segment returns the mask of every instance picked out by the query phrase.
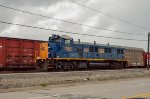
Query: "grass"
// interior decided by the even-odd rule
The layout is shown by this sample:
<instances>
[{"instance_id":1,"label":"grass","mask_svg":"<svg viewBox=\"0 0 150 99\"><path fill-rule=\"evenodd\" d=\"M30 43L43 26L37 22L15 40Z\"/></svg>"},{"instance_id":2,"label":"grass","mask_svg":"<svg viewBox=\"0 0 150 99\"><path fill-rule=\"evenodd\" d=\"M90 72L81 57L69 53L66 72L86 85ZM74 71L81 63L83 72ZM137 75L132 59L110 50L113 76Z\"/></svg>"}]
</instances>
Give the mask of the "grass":
<instances>
[{"instance_id":1,"label":"grass","mask_svg":"<svg viewBox=\"0 0 150 99\"><path fill-rule=\"evenodd\" d=\"M49 86L48 85L47 83L41 83L40 86L45 87Z\"/></svg>"}]
</instances>

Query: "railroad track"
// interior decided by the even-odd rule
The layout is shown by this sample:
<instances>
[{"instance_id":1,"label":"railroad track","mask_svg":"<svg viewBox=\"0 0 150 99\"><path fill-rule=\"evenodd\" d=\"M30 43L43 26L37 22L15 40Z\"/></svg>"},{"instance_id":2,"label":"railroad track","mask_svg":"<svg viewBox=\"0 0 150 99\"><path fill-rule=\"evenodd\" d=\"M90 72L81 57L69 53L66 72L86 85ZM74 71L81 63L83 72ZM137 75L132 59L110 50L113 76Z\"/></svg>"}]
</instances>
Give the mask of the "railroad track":
<instances>
[{"instance_id":1,"label":"railroad track","mask_svg":"<svg viewBox=\"0 0 150 99\"><path fill-rule=\"evenodd\" d=\"M30 73L43 72L41 71L33 70L29 70L27 71L0 71L0 74L5 74L18 73Z\"/></svg>"},{"instance_id":2,"label":"railroad track","mask_svg":"<svg viewBox=\"0 0 150 99\"><path fill-rule=\"evenodd\" d=\"M82 71L80 72L84 71L82 72L87 71L104 71L102 70L106 71L104 70L108 71L117 70L115 71L120 70L134 70L139 69L137 70L141 69L145 69L145 67L143 68L139 67L141 68L131 68L117 69L109 69L105 68L95 69L86 69L74 70L70 71L72 70L58 71L47 71L33 70L25 70L27 71L23 70L19 70L21 71L13 70L15 71L11 70L8 71L4 70L0 71L0 74L5 74L18 73L35 73L48 72L76 72L80 71L78 72Z\"/></svg>"}]
</instances>

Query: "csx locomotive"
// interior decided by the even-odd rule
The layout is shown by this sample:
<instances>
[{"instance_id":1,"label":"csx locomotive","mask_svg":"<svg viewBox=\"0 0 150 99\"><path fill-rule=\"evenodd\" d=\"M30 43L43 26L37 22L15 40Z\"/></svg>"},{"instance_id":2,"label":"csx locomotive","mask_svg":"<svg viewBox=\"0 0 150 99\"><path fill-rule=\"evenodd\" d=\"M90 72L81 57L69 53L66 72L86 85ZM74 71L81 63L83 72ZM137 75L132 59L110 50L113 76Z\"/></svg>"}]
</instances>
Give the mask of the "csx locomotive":
<instances>
[{"instance_id":1,"label":"csx locomotive","mask_svg":"<svg viewBox=\"0 0 150 99\"><path fill-rule=\"evenodd\" d=\"M80 39L78 42L73 40L74 39L66 35L58 36L60 35L51 35L53 36L49 37L48 44L41 44L41 48L40 57L38 57L36 61L37 65L37 68L46 70L50 69L57 70L65 70L67 69L72 70L83 69L92 68L107 67L113 69L120 69L125 67L129 65L125 56L125 48L120 46L113 46L108 44L106 45L100 44L96 44L96 42L92 43L86 43L80 42Z\"/></svg>"}]
</instances>

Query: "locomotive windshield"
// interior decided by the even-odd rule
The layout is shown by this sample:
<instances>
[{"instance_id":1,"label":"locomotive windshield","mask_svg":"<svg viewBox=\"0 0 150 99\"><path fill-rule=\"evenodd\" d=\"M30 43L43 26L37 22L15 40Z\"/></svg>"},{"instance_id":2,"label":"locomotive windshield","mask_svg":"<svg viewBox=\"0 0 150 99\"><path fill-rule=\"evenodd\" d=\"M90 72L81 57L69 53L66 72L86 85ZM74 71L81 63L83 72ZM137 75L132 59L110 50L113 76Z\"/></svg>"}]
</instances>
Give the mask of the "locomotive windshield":
<instances>
[{"instance_id":1,"label":"locomotive windshield","mask_svg":"<svg viewBox=\"0 0 150 99\"><path fill-rule=\"evenodd\" d=\"M49 40L53 43L60 43L61 42L59 38L51 38L50 36Z\"/></svg>"},{"instance_id":2,"label":"locomotive windshield","mask_svg":"<svg viewBox=\"0 0 150 99\"><path fill-rule=\"evenodd\" d=\"M66 39L65 42L66 45L70 45L71 44L71 40L69 39L70 40Z\"/></svg>"},{"instance_id":3,"label":"locomotive windshield","mask_svg":"<svg viewBox=\"0 0 150 99\"><path fill-rule=\"evenodd\" d=\"M67 45L71 45L73 39L70 37L66 35L61 35L60 37L64 40L64 44Z\"/></svg>"}]
</instances>

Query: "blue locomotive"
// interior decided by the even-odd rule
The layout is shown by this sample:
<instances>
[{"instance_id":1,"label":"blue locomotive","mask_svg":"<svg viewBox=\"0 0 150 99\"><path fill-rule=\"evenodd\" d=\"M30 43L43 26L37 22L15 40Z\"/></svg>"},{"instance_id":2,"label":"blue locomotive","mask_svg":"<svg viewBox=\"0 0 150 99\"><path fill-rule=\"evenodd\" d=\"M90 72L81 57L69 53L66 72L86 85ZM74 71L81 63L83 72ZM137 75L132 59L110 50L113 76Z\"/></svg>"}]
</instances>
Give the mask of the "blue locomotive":
<instances>
[{"instance_id":1,"label":"blue locomotive","mask_svg":"<svg viewBox=\"0 0 150 99\"><path fill-rule=\"evenodd\" d=\"M119 69L123 68L126 64L127 63L125 59L124 52L125 49L122 47L117 46L113 46L100 44L96 44L96 42L92 43L86 43L80 42L80 40L77 42L73 40L74 39L66 35L58 36L60 35L51 35L53 36L49 37L48 44L48 58L44 60L41 61L43 65L43 62L46 69L47 68L57 70L63 70L67 69L72 70L81 69L94 68L105 67L103 66L108 67L112 69Z\"/></svg>"}]
</instances>

